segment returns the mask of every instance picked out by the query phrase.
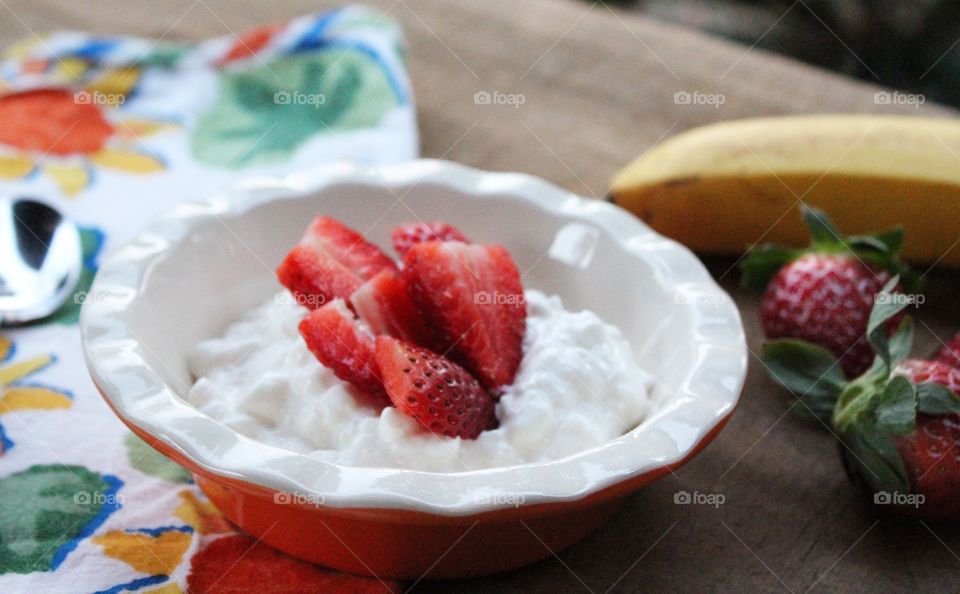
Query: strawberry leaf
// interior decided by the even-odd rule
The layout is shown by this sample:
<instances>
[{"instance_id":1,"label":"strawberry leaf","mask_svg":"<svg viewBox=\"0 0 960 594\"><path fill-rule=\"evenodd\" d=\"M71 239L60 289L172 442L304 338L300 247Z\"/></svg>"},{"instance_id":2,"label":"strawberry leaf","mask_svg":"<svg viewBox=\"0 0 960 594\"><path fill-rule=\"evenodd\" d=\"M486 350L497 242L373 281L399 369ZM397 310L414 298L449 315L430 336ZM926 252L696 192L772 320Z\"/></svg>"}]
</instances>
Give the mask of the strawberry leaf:
<instances>
[{"instance_id":1,"label":"strawberry leaf","mask_svg":"<svg viewBox=\"0 0 960 594\"><path fill-rule=\"evenodd\" d=\"M898 376L890 380L883 391L879 395L874 413L876 419L877 427L889 435L900 436L912 433L915 429L916 423L917 396L915 387L906 377Z\"/></svg>"},{"instance_id":2,"label":"strawberry leaf","mask_svg":"<svg viewBox=\"0 0 960 594\"><path fill-rule=\"evenodd\" d=\"M898 263L895 268L888 267L891 273L900 276L901 285L906 293L918 293L923 287L923 278L913 270L905 263Z\"/></svg>"},{"instance_id":3,"label":"strawberry leaf","mask_svg":"<svg viewBox=\"0 0 960 594\"><path fill-rule=\"evenodd\" d=\"M822 247L835 248L839 246L843 246L845 242L842 235L829 218L822 210L810 207L805 204L801 203L801 209L804 220L809 229L814 247Z\"/></svg>"},{"instance_id":4,"label":"strawberry leaf","mask_svg":"<svg viewBox=\"0 0 960 594\"><path fill-rule=\"evenodd\" d=\"M931 383L923 383L916 386L916 390L918 409L921 413L936 415L955 413L960 412L960 398L954 392L939 384Z\"/></svg>"},{"instance_id":5,"label":"strawberry leaf","mask_svg":"<svg viewBox=\"0 0 960 594\"><path fill-rule=\"evenodd\" d=\"M801 203L801 213L811 235L811 246L802 250L789 249L771 245L764 245L752 249L741 265L743 287L759 292L762 291L780 268L804 254L821 252L826 253L849 253L871 268L887 270L891 275L899 276L902 287L911 294L920 290L921 280L899 257L904 241L904 230L900 227L869 234L843 236L825 212Z\"/></svg>"},{"instance_id":6,"label":"strawberry leaf","mask_svg":"<svg viewBox=\"0 0 960 594\"><path fill-rule=\"evenodd\" d=\"M890 274L900 276L900 283L904 290L911 293L919 291L922 285L920 277L905 263L900 258L900 254L904 241L904 230L899 227L869 235L857 235L846 238L847 245L853 254L863 261L876 267L887 270Z\"/></svg>"},{"instance_id":7,"label":"strawberry leaf","mask_svg":"<svg viewBox=\"0 0 960 594\"><path fill-rule=\"evenodd\" d=\"M894 276L877 295L869 318L867 332L868 340L874 351L883 361L887 370L892 369L892 354L886 331L886 322L901 312L907 305L907 300L894 298L891 291L899 282L899 277Z\"/></svg>"},{"instance_id":8,"label":"strawberry leaf","mask_svg":"<svg viewBox=\"0 0 960 594\"><path fill-rule=\"evenodd\" d=\"M740 265L742 286L756 292L762 292L770 281L782 267L797 258L802 252L773 245L763 245L752 249Z\"/></svg>"},{"instance_id":9,"label":"strawberry leaf","mask_svg":"<svg viewBox=\"0 0 960 594\"><path fill-rule=\"evenodd\" d=\"M792 392L802 401L813 415L825 420L830 418L839 395L846 385L846 380L836 358L827 350L819 346L803 341L788 339L781 339L768 342L763 346L762 361L771 379Z\"/></svg>"},{"instance_id":10,"label":"strawberry leaf","mask_svg":"<svg viewBox=\"0 0 960 594\"><path fill-rule=\"evenodd\" d=\"M848 448L846 455L848 466L868 484L875 491L909 493L909 483L905 466L891 438L872 424L861 423L846 437L845 442Z\"/></svg>"},{"instance_id":11,"label":"strawberry leaf","mask_svg":"<svg viewBox=\"0 0 960 594\"><path fill-rule=\"evenodd\" d=\"M907 316L902 320L900 325L895 333L888 339L888 348L890 355L890 364L891 368L895 367L909 356L913 341L913 333L914 325L911 317Z\"/></svg>"},{"instance_id":12,"label":"strawberry leaf","mask_svg":"<svg viewBox=\"0 0 960 594\"><path fill-rule=\"evenodd\" d=\"M907 264L901 260L899 254L903 241L903 230L898 228L870 236L855 236L848 239L848 245L851 252L862 261L874 267L888 271L892 275L899 276L902 288L909 293L915 293L921 290L923 283L921 277Z\"/></svg>"},{"instance_id":13,"label":"strawberry leaf","mask_svg":"<svg viewBox=\"0 0 960 594\"><path fill-rule=\"evenodd\" d=\"M874 251L878 253L890 256L894 256L898 255L903 246L904 234L903 227L899 227L869 235L857 235L848 237L847 242L851 249L865 251Z\"/></svg>"}]
</instances>

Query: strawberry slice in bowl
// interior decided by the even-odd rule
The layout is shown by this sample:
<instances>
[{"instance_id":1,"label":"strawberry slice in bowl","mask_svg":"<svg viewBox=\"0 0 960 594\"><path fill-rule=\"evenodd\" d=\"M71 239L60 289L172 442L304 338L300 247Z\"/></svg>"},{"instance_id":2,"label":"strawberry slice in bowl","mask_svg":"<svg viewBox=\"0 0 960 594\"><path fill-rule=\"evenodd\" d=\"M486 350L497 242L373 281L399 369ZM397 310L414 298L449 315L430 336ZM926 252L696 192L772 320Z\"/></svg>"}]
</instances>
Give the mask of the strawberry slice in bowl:
<instances>
[{"instance_id":1,"label":"strawberry slice in bowl","mask_svg":"<svg viewBox=\"0 0 960 594\"><path fill-rule=\"evenodd\" d=\"M374 334L397 337L416 344L425 344L426 334L423 321L408 294L406 281L393 271L383 270L355 290L350 297L350 304L355 312L366 324Z\"/></svg>"},{"instance_id":2,"label":"strawberry slice in bowl","mask_svg":"<svg viewBox=\"0 0 960 594\"><path fill-rule=\"evenodd\" d=\"M465 243L470 243L466 236L456 227L449 223L441 221L431 221L433 222L410 223L404 224L395 228L392 234L392 241L395 251L403 258L413 245L433 241L457 241Z\"/></svg>"},{"instance_id":3,"label":"strawberry slice in bowl","mask_svg":"<svg viewBox=\"0 0 960 594\"><path fill-rule=\"evenodd\" d=\"M427 242L413 245L406 254L402 275L407 282L409 294L431 331L430 344L434 351L448 356L474 374L483 386L490 390L496 390L513 382L522 357L522 345L525 329L526 307L520 274L508 251L500 245L467 244L460 242Z\"/></svg>"},{"instance_id":4,"label":"strawberry slice in bowl","mask_svg":"<svg viewBox=\"0 0 960 594\"><path fill-rule=\"evenodd\" d=\"M394 261L360 234L332 217L318 216L311 223L298 243L288 254L277 270L277 276L281 284L291 292L299 303L311 309L315 309L336 298L348 298L362 284L384 270L396 272L397 268Z\"/></svg>"},{"instance_id":5,"label":"strawberry slice in bowl","mask_svg":"<svg viewBox=\"0 0 960 594\"><path fill-rule=\"evenodd\" d=\"M323 365L331 369L338 378L355 386L371 398L372 402L382 404L389 403L375 359L375 337L363 328L343 300L338 298L309 313L299 324L299 331L306 343L308 348Z\"/></svg>"},{"instance_id":6,"label":"strawberry slice in bowl","mask_svg":"<svg viewBox=\"0 0 960 594\"><path fill-rule=\"evenodd\" d=\"M376 363L381 371L386 392L395 407L415 420L430 433L473 440L484 431L496 427L495 402L491 396L469 372L447 358L412 344L386 336L379 336L376 340Z\"/></svg>"}]
</instances>

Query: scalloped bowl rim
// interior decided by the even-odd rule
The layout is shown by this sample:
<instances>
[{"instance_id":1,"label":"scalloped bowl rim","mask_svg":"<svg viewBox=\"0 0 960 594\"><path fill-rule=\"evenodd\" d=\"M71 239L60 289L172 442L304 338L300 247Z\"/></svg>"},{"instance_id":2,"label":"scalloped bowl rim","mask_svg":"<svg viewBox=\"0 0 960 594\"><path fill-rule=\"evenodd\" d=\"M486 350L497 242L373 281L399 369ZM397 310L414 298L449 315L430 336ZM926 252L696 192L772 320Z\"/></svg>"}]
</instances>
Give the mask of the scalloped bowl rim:
<instances>
[{"instance_id":1,"label":"scalloped bowl rim","mask_svg":"<svg viewBox=\"0 0 960 594\"><path fill-rule=\"evenodd\" d=\"M579 500L633 478L684 463L724 423L737 405L746 374L747 348L739 312L730 298L714 281L700 261L685 247L660 235L619 207L597 200L586 199L527 174L486 172L444 161L422 160L376 168L350 163L338 163L283 177L252 177L229 186L205 202L183 202L164 213L133 240L115 251L103 262L83 307L80 326L86 362L95 382L117 415L211 474L283 492L299 493L333 507L403 509L449 516L463 516L507 508ZM558 460L453 473L440 473L397 468L354 467L326 461L247 438L189 405L149 368L124 317L140 293L140 284L154 263L199 223L238 215L267 201L295 199L340 184L365 184L382 188L412 188L424 182L450 187L478 198L507 194L544 210L596 225L616 241L619 248L638 258L655 259L668 255L685 269L685 282L672 286L676 294L692 298L676 301L700 317L708 302L712 319L723 318L722 330L693 338L699 361L711 361L712 369L724 369L722 378L707 377L701 363L689 368L685 383L690 396L664 406L631 431L607 443ZM638 453L634 442L673 423L691 423L694 418L697 434L680 448L659 442L656 455ZM206 437L230 432L230 442L194 439L188 432L171 430L169 419L188 420L193 428L203 428ZM121 376L136 377L145 386L136 398L110 386ZM276 468L286 465L310 472L287 473ZM517 484L537 485L520 491Z\"/></svg>"}]
</instances>

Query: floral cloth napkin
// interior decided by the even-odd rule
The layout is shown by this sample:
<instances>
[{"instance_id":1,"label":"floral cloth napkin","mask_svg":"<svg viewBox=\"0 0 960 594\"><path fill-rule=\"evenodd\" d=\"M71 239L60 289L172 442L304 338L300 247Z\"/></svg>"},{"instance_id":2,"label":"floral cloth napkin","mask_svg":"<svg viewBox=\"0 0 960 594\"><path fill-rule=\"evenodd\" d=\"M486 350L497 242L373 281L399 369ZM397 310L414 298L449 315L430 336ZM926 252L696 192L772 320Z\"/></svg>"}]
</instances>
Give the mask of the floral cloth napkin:
<instances>
[{"instance_id":1,"label":"floral cloth napkin","mask_svg":"<svg viewBox=\"0 0 960 594\"><path fill-rule=\"evenodd\" d=\"M302 592L383 591L397 585L331 572L284 556L238 532L208 502L185 470L165 459L132 434L111 413L91 383L83 361L77 324L79 307L103 253L133 236L149 219L178 200L199 199L240 174L283 173L342 158L383 164L417 156L415 116L405 65L402 35L395 23L363 8L351 7L194 44L60 32L11 46L0 66L0 193L38 197L58 206L82 227L85 273L75 298L44 323L25 328L0 329L0 592L145 592L158 593L237 591Z\"/></svg>"}]
</instances>

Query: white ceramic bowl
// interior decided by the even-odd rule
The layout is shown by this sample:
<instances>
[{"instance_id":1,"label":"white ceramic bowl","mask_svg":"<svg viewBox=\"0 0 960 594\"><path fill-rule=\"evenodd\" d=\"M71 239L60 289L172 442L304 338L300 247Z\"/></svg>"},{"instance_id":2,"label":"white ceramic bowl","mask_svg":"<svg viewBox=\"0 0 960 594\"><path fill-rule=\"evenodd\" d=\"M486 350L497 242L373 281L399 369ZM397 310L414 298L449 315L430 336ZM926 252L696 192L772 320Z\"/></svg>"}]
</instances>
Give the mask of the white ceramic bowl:
<instances>
[{"instance_id":1,"label":"white ceramic bowl","mask_svg":"<svg viewBox=\"0 0 960 594\"><path fill-rule=\"evenodd\" d=\"M296 493L325 510L406 510L431 518L474 518L505 510L604 500L603 492L622 494L684 462L719 430L738 402L747 366L745 338L737 309L689 250L657 234L628 213L612 205L582 198L527 175L482 172L442 161L421 161L376 169L342 164L284 178L247 180L204 203L180 204L104 262L83 308L81 326L86 357L93 378L115 413L148 441L201 476L201 486L217 483L255 491ZM346 467L254 441L196 410L184 400L192 381L186 358L196 342L217 334L229 323L279 289L273 270L317 213L331 214L386 248L392 227L408 220L449 220L471 237L506 245L515 258L528 286L561 296L569 310L590 309L620 327L655 380L656 410L640 426L606 444L557 461L456 473L436 473L401 469ZM280 547L303 557L339 565L280 543ZM236 505L220 492L210 496L224 508Z\"/></svg>"}]
</instances>

